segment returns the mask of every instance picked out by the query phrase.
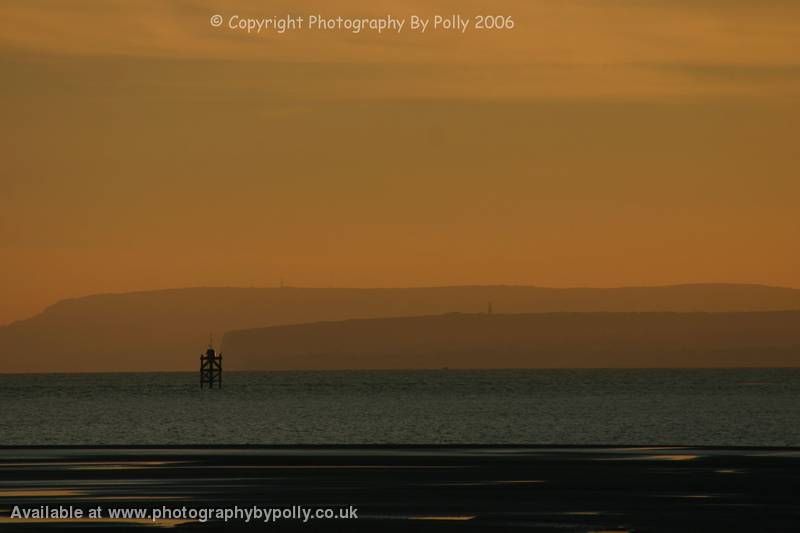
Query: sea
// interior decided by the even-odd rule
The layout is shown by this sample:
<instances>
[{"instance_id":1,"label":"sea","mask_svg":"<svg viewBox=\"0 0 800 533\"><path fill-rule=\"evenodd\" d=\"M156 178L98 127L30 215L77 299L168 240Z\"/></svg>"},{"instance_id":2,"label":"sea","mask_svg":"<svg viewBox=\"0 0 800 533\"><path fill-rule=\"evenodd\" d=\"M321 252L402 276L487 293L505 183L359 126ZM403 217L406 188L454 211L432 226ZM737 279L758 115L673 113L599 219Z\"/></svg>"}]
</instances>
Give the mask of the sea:
<instances>
[{"instance_id":1,"label":"sea","mask_svg":"<svg viewBox=\"0 0 800 533\"><path fill-rule=\"evenodd\" d=\"M767 446L800 446L800 369L610 369L560 370L445 370L421 371L269 372L226 372L222 389L200 389L197 373L63 374L0 374L0 445L272 445L335 444L475 444Z\"/></svg>"}]
</instances>

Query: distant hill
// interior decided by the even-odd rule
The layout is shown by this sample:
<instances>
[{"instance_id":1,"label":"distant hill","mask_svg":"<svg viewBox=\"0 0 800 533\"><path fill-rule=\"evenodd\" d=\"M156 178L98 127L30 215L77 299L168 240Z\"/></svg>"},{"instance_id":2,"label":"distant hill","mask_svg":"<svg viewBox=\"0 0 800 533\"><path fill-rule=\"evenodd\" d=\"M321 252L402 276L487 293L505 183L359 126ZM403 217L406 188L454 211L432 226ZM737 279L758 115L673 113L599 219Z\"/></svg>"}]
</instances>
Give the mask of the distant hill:
<instances>
[{"instance_id":1,"label":"distant hill","mask_svg":"<svg viewBox=\"0 0 800 533\"><path fill-rule=\"evenodd\" d=\"M201 350L207 345L209 332L215 332L219 338L226 331L261 327L347 319L435 315L452 312L473 313L484 311L490 301L496 313L662 311L755 311L800 310L800 290L752 285L683 285L677 286L605 289L560 289L502 286L380 289L248 288L197 288L89 296L59 302L35 317L0 328L0 372L145 371L194 370Z\"/></svg>"},{"instance_id":2,"label":"distant hill","mask_svg":"<svg viewBox=\"0 0 800 533\"><path fill-rule=\"evenodd\" d=\"M697 313L548 313L507 315L455 314L436 316L340 321L229 332L225 337L224 347L233 367L246 370L299 370L479 368L694 367L733 367L800 366L800 311L787 312Z\"/></svg>"}]
</instances>

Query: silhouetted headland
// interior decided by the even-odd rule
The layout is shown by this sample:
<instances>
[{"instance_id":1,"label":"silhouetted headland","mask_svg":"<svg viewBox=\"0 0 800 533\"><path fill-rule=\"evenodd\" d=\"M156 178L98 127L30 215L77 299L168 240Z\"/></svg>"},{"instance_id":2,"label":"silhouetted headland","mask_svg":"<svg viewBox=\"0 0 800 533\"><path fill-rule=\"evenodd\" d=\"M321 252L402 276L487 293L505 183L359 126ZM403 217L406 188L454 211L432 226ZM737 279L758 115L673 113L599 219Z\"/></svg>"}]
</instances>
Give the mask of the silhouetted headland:
<instances>
[{"instance_id":1,"label":"silhouetted headland","mask_svg":"<svg viewBox=\"0 0 800 533\"><path fill-rule=\"evenodd\" d=\"M0 372L173 371L196 371L196 360L186 356L205 346L207 333L324 321L482 312L490 301L496 313L589 312L688 312L773 311L800 309L800 290L752 285L710 285L696 285L603 289L557 289L533 287L492 286L379 289L251 288L199 288L88 296L59 302L35 317L0 328L0 347L16 356L0 360ZM235 361L231 357L229 364L234 369ZM416 366L408 362L403 367Z\"/></svg>"},{"instance_id":2,"label":"silhouetted headland","mask_svg":"<svg viewBox=\"0 0 800 533\"><path fill-rule=\"evenodd\" d=\"M502 368L735 367L800 366L800 311L782 312L698 313L547 313L506 315L466 314L327 322L229 332L224 339L224 347L241 370L337 370L366 368L383 369L420 368Z\"/></svg>"}]
</instances>

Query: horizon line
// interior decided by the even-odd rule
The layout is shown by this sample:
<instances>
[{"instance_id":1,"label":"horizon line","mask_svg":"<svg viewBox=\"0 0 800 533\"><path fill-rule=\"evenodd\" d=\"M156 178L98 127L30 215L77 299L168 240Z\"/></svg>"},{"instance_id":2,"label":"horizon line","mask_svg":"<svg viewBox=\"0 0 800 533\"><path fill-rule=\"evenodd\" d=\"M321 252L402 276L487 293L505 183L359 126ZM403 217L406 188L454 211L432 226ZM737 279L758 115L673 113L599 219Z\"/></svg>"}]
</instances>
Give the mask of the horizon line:
<instances>
[{"instance_id":1,"label":"horizon line","mask_svg":"<svg viewBox=\"0 0 800 533\"><path fill-rule=\"evenodd\" d=\"M660 366L638 367L609 367L605 366L589 367L465 367L411 368L388 368L316 369L302 369L290 370L286 369L268 370L225 370L225 374L262 373L339 373L362 372L478 372L513 371L630 371L677 370L695 371L706 370L800 370L800 363L796 366ZM191 370L158 370L146 371L130 370L108 371L93 371L47 372L43 371L31 372L0 371L0 376L16 376L65 375L98 375L161 374L197 374L197 369Z\"/></svg>"}]
</instances>

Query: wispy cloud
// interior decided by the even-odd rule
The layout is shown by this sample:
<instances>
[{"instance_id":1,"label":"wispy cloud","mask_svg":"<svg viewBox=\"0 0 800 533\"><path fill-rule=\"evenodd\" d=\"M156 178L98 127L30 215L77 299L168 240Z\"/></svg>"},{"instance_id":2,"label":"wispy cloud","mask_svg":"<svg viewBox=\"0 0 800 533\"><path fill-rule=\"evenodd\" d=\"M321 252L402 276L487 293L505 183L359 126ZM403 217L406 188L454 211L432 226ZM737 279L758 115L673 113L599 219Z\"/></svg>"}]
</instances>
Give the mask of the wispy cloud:
<instances>
[{"instance_id":1,"label":"wispy cloud","mask_svg":"<svg viewBox=\"0 0 800 533\"><path fill-rule=\"evenodd\" d=\"M454 34L353 35L341 32L312 32L256 36L210 27L209 18L214 13L259 17L284 14L345 16L422 15L456 12L469 16L487 12L486 2L437 0L431 3L411 0L370 2L309 0L265 2L253 0L188 0L165 2L158 0L85 0L67 3L57 0L10 0L0 4L0 50L6 56L34 55L84 59L109 56L161 60L206 60L271 64L365 66L323 71L338 84L325 95L337 97L357 90L361 96L450 97L516 98L587 97L657 98L674 96L716 94L742 96L768 94L796 96L797 91L800 3L782 1L765 3L752 0L641 1L629 0L511 0L492 6L490 11L512 15L517 27L510 32ZM310 76L322 70L303 68Z\"/></svg>"}]
</instances>

